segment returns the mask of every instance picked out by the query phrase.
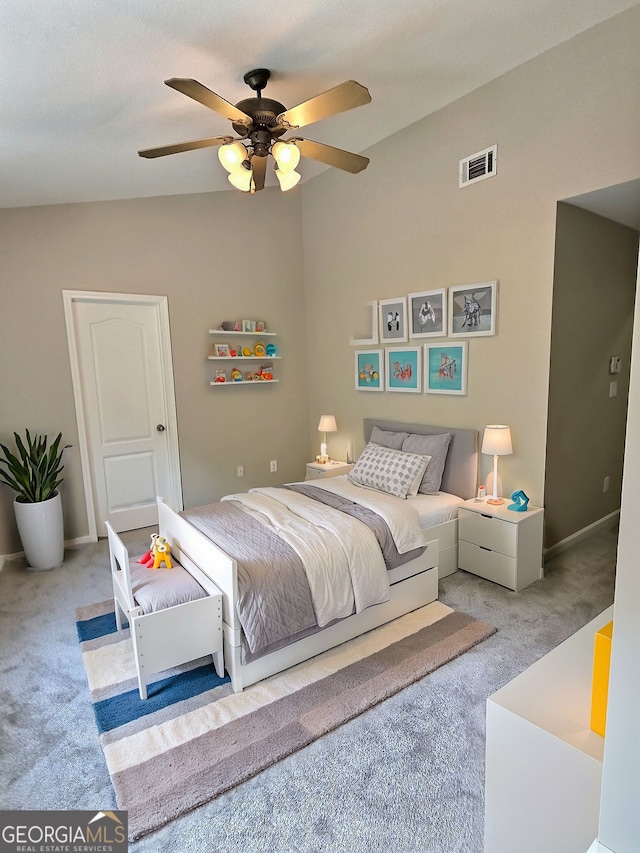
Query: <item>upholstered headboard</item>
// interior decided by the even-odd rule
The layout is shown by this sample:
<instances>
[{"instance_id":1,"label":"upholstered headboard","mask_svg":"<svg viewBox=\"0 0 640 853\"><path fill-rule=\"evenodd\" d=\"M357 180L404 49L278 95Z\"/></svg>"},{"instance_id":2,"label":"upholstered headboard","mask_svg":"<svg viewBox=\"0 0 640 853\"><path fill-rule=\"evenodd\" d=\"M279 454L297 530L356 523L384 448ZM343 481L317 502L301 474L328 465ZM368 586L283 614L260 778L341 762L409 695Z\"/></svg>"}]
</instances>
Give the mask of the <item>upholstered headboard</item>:
<instances>
[{"instance_id":1,"label":"upholstered headboard","mask_svg":"<svg viewBox=\"0 0 640 853\"><path fill-rule=\"evenodd\" d=\"M476 496L478 477L478 449L479 435L477 430L454 428L367 418L363 420L365 442L369 441L374 425L383 430L405 432L421 435L452 433L442 480L441 490L468 499Z\"/></svg>"}]
</instances>

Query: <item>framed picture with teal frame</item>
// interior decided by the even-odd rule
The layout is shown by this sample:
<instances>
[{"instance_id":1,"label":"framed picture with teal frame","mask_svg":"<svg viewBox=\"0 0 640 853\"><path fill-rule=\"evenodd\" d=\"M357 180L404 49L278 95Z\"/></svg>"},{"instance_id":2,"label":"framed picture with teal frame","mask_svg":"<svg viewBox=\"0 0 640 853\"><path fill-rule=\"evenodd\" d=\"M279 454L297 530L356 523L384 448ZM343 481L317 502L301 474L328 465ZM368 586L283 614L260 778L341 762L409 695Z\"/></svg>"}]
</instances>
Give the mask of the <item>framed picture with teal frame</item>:
<instances>
[{"instance_id":1,"label":"framed picture with teal frame","mask_svg":"<svg viewBox=\"0 0 640 853\"><path fill-rule=\"evenodd\" d=\"M421 351L419 347L391 347L386 349L386 373L387 377L386 386L387 391L397 391L421 393L422 389L421 374L422 376Z\"/></svg>"},{"instance_id":2,"label":"framed picture with teal frame","mask_svg":"<svg viewBox=\"0 0 640 853\"><path fill-rule=\"evenodd\" d=\"M361 391L384 391L384 372L383 351L380 349L372 350L359 350L355 352L355 389Z\"/></svg>"},{"instance_id":3,"label":"framed picture with teal frame","mask_svg":"<svg viewBox=\"0 0 640 853\"><path fill-rule=\"evenodd\" d=\"M468 345L466 341L452 343L448 342L442 342L425 345L425 389L427 393L467 395L467 379Z\"/></svg>"}]
</instances>

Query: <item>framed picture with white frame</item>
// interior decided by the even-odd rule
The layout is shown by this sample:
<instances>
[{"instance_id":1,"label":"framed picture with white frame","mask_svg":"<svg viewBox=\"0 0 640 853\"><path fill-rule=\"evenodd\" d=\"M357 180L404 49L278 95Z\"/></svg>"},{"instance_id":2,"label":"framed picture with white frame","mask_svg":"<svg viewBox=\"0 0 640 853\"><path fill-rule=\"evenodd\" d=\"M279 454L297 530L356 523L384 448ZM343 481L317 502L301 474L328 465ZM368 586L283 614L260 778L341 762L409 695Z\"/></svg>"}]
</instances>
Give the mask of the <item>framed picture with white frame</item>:
<instances>
[{"instance_id":1,"label":"framed picture with white frame","mask_svg":"<svg viewBox=\"0 0 640 853\"><path fill-rule=\"evenodd\" d=\"M359 391L384 391L384 369L383 352L380 348L371 350L357 350L355 353L355 388Z\"/></svg>"},{"instance_id":2,"label":"framed picture with white frame","mask_svg":"<svg viewBox=\"0 0 640 853\"><path fill-rule=\"evenodd\" d=\"M388 347L386 351L386 390L391 391L422 393L422 380L421 347Z\"/></svg>"},{"instance_id":3,"label":"framed picture with white frame","mask_svg":"<svg viewBox=\"0 0 640 853\"><path fill-rule=\"evenodd\" d=\"M432 290L410 293L408 297L408 306L410 338L425 338L447 335L446 288Z\"/></svg>"},{"instance_id":4,"label":"framed picture with white frame","mask_svg":"<svg viewBox=\"0 0 640 853\"><path fill-rule=\"evenodd\" d=\"M488 281L459 286L449 287L449 337L471 337L490 336L496 334L497 309L497 281Z\"/></svg>"},{"instance_id":5,"label":"framed picture with white frame","mask_svg":"<svg viewBox=\"0 0 640 853\"><path fill-rule=\"evenodd\" d=\"M467 387L468 341L462 341L450 342L446 341L424 345L425 365L425 392L433 394L443 394L466 395Z\"/></svg>"},{"instance_id":6,"label":"framed picture with white frame","mask_svg":"<svg viewBox=\"0 0 640 853\"><path fill-rule=\"evenodd\" d=\"M380 339L380 343L400 343L408 341L407 317L407 301L406 297L398 297L396 298L384 299L379 301L379 317Z\"/></svg>"}]
</instances>

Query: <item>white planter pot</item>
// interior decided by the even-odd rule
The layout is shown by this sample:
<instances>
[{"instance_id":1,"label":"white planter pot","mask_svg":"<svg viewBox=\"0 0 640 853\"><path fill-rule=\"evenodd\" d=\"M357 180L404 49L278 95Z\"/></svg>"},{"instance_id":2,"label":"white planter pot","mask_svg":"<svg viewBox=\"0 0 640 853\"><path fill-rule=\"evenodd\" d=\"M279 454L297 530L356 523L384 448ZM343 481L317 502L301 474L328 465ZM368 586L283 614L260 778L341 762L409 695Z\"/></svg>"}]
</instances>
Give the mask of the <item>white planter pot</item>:
<instances>
[{"instance_id":1,"label":"white planter pot","mask_svg":"<svg viewBox=\"0 0 640 853\"><path fill-rule=\"evenodd\" d=\"M58 492L52 499L36 503L24 503L14 499L14 508L18 530L29 567L39 570L49 570L61 566L64 559L64 541L63 520L61 496Z\"/></svg>"}]
</instances>

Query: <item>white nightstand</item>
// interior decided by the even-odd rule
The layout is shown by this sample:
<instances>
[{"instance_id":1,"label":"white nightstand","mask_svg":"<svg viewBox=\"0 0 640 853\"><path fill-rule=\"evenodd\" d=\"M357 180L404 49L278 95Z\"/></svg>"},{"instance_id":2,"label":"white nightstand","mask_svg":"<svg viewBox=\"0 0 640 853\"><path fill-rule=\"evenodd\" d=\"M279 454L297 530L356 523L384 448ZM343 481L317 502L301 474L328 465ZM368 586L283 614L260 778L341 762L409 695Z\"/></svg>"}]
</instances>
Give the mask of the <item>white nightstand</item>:
<instances>
[{"instance_id":1,"label":"white nightstand","mask_svg":"<svg viewBox=\"0 0 640 853\"><path fill-rule=\"evenodd\" d=\"M332 460L327 463L318 463L314 462L306 464L306 471L305 480L309 480L326 478L348 473L354 465L345 462Z\"/></svg>"},{"instance_id":2,"label":"white nightstand","mask_svg":"<svg viewBox=\"0 0 640 853\"><path fill-rule=\"evenodd\" d=\"M460 504L458 512L458 567L518 592L542 577L543 508L529 506L526 512L518 512L506 509L511 500L506 499L504 504L496 506L483 501L479 502L472 499Z\"/></svg>"}]
</instances>

